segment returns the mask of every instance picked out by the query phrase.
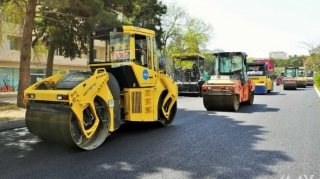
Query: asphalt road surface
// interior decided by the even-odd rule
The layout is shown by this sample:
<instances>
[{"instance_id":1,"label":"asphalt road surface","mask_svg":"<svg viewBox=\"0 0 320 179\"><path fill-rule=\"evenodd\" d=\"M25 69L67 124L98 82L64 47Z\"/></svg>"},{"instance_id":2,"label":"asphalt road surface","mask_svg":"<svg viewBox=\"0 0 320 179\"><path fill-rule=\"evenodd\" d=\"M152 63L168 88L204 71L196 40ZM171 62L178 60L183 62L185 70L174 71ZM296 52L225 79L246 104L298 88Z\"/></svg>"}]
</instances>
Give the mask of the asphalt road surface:
<instances>
[{"instance_id":1,"label":"asphalt road surface","mask_svg":"<svg viewBox=\"0 0 320 179\"><path fill-rule=\"evenodd\" d=\"M172 127L160 128L154 125L141 123L135 124L125 124L115 132L98 148L91 151L83 151L42 141L38 139L28 132L26 128L4 131L0 133L0 178L4 179L25 178L121 178L129 179L160 178L179 179L190 178L194 179L205 178L243 178L247 179L256 178L304 178L313 179L320 178L320 100L314 88L310 87L293 91L283 91L280 85L269 95L256 95L252 106L241 105L238 112L206 112L203 106L201 97L178 97L178 112Z\"/></svg>"}]
</instances>

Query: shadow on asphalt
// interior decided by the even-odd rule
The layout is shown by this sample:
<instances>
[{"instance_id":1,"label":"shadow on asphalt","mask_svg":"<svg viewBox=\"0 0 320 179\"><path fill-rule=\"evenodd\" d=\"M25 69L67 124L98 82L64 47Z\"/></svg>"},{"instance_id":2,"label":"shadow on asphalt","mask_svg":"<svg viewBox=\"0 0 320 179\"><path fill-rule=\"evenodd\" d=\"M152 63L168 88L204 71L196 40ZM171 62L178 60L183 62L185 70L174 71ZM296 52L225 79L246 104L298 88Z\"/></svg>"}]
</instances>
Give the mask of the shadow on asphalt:
<instances>
[{"instance_id":1,"label":"shadow on asphalt","mask_svg":"<svg viewBox=\"0 0 320 179\"><path fill-rule=\"evenodd\" d=\"M271 108L266 106L268 105L264 104L257 104L253 103L252 105L244 104L245 103L240 103L240 105L238 111L222 110L214 110L217 112L223 112L240 113L249 113L266 112L277 112L281 109L277 108ZM208 111L206 112L213 113L214 113L214 111Z\"/></svg>"},{"instance_id":2,"label":"shadow on asphalt","mask_svg":"<svg viewBox=\"0 0 320 179\"><path fill-rule=\"evenodd\" d=\"M272 92L265 94L266 95L272 95L270 96L275 95L286 95L286 94L279 92L270 91Z\"/></svg>"},{"instance_id":3,"label":"shadow on asphalt","mask_svg":"<svg viewBox=\"0 0 320 179\"><path fill-rule=\"evenodd\" d=\"M267 112L277 112L281 109L277 108L271 108L266 106L268 105L264 104L257 104L253 103L252 105L240 104L240 106L237 112L235 113L250 113Z\"/></svg>"},{"instance_id":4,"label":"shadow on asphalt","mask_svg":"<svg viewBox=\"0 0 320 179\"><path fill-rule=\"evenodd\" d=\"M269 169L272 165L276 165L280 162L289 162L293 160L282 151L254 149L254 145L265 140L261 137L267 132L259 125L243 125L241 121L236 121L226 116L218 115L214 112L200 111L188 111L184 109L178 109L176 119L170 127L159 127L154 123L125 123L115 132L111 134L101 146L91 151L85 151L40 141L28 132L25 128L2 132L0 142L1 167L0 172L4 178L16 178L26 175L31 178L45 177L50 178L111 178L130 178L134 179L147 178L241 178L252 179L261 176L269 176L269 178L276 178L275 173ZM17 166L27 166L25 170L21 169L15 173ZM40 167L44 177L38 171Z\"/></svg>"}]
</instances>

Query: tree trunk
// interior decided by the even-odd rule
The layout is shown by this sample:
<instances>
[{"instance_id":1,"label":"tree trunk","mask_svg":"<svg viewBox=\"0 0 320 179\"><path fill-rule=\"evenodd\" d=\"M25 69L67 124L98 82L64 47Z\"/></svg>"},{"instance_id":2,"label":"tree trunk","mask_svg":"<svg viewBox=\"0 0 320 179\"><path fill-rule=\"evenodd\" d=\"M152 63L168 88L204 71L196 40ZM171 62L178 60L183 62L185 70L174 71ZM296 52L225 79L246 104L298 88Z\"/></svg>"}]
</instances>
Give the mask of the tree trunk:
<instances>
[{"instance_id":1,"label":"tree trunk","mask_svg":"<svg viewBox=\"0 0 320 179\"><path fill-rule=\"evenodd\" d=\"M35 14L36 8L36 4L37 0L29 0L27 4L26 18L25 19L23 30L22 39L21 52L20 59L19 80L18 91L17 102L17 106L20 107L24 107L25 105L23 102L24 95L24 91L30 84L30 66L31 50L32 36L32 32L34 25Z\"/></svg>"},{"instance_id":2,"label":"tree trunk","mask_svg":"<svg viewBox=\"0 0 320 179\"><path fill-rule=\"evenodd\" d=\"M47 63L46 68L46 77L48 77L52 76L53 71L53 67L54 55L55 49L53 45L50 45L48 51Z\"/></svg>"}]
</instances>

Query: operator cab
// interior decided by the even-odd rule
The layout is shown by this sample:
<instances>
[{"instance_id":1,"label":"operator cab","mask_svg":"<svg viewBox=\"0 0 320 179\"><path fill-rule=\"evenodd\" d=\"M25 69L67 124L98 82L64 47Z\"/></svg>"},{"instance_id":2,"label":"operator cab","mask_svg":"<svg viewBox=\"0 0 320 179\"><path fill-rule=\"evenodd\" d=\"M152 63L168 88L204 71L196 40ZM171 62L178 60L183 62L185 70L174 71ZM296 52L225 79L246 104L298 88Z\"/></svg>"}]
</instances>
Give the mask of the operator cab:
<instances>
[{"instance_id":1,"label":"operator cab","mask_svg":"<svg viewBox=\"0 0 320 179\"><path fill-rule=\"evenodd\" d=\"M313 71L311 70L306 70L306 76L309 77L313 77Z\"/></svg>"},{"instance_id":2,"label":"operator cab","mask_svg":"<svg viewBox=\"0 0 320 179\"><path fill-rule=\"evenodd\" d=\"M243 52L232 52L234 53L226 52L221 52L219 53L214 53L215 69L215 75L222 76L229 76L232 78L240 78L242 85L247 84L249 79L247 73L247 67L246 60L247 54Z\"/></svg>"},{"instance_id":3,"label":"operator cab","mask_svg":"<svg viewBox=\"0 0 320 179\"><path fill-rule=\"evenodd\" d=\"M298 72L298 69L294 67L287 67L285 68L284 77L296 77Z\"/></svg>"},{"instance_id":4,"label":"operator cab","mask_svg":"<svg viewBox=\"0 0 320 179\"><path fill-rule=\"evenodd\" d=\"M134 88L155 86L157 79L157 73L164 73L164 69L159 67L159 62L157 56L156 57L157 51L155 32L150 30L132 26L121 26L117 27L98 29L90 32L89 64L92 71L98 68L104 68L114 76L118 82L121 89L126 88ZM161 67L164 67L163 61Z\"/></svg>"},{"instance_id":5,"label":"operator cab","mask_svg":"<svg viewBox=\"0 0 320 179\"><path fill-rule=\"evenodd\" d=\"M248 70L247 74L250 76L266 76L267 66L268 65L264 62L250 62L252 63L248 63Z\"/></svg>"},{"instance_id":6,"label":"operator cab","mask_svg":"<svg viewBox=\"0 0 320 179\"><path fill-rule=\"evenodd\" d=\"M305 77L305 70L303 69L299 69L299 73L298 71L299 75L299 77Z\"/></svg>"},{"instance_id":7,"label":"operator cab","mask_svg":"<svg viewBox=\"0 0 320 179\"><path fill-rule=\"evenodd\" d=\"M198 82L203 75L204 67L204 61L205 57L200 54L194 53L188 53L184 54L172 54L173 62L174 81L189 82Z\"/></svg>"}]
</instances>

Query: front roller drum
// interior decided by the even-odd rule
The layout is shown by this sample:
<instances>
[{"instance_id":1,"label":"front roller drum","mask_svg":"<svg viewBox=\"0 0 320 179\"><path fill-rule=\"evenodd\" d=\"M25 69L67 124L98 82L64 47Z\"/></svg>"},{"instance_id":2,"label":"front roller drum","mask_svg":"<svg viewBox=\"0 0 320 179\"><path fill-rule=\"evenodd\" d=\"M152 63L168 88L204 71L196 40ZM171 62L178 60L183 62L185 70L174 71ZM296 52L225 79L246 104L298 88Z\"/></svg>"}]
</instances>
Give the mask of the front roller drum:
<instances>
[{"instance_id":1,"label":"front roller drum","mask_svg":"<svg viewBox=\"0 0 320 179\"><path fill-rule=\"evenodd\" d=\"M240 104L238 95L204 95L203 98L203 103L205 108L209 111L218 110L236 111L240 108L239 107Z\"/></svg>"},{"instance_id":2,"label":"front roller drum","mask_svg":"<svg viewBox=\"0 0 320 179\"><path fill-rule=\"evenodd\" d=\"M158 104L158 122L160 122L163 127L166 127L171 125L174 120L177 110L177 101L175 101L169 113L169 114L168 118L166 118L162 111L162 106L163 106L165 111L168 111L169 109L169 107L171 100L170 98L164 105L164 99L168 92L166 91L164 92L163 92L159 99Z\"/></svg>"},{"instance_id":3,"label":"front roller drum","mask_svg":"<svg viewBox=\"0 0 320 179\"><path fill-rule=\"evenodd\" d=\"M28 103L26 113L26 125L30 133L31 133L46 141L57 143L64 145L79 147L82 149L89 150L93 149L101 145L105 140L109 134L110 120L109 113L107 109L106 105L101 102L95 101L95 105L98 115L100 119L92 119L92 117L85 109L84 114L84 120L87 125L85 128L91 128L90 124L93 124L94 120L100 120L99 125L95 132L90 138L86 138L82 133L78 125L76 117L68 105L57 104L37 103Z\"/></svg>"}]
</instances>

